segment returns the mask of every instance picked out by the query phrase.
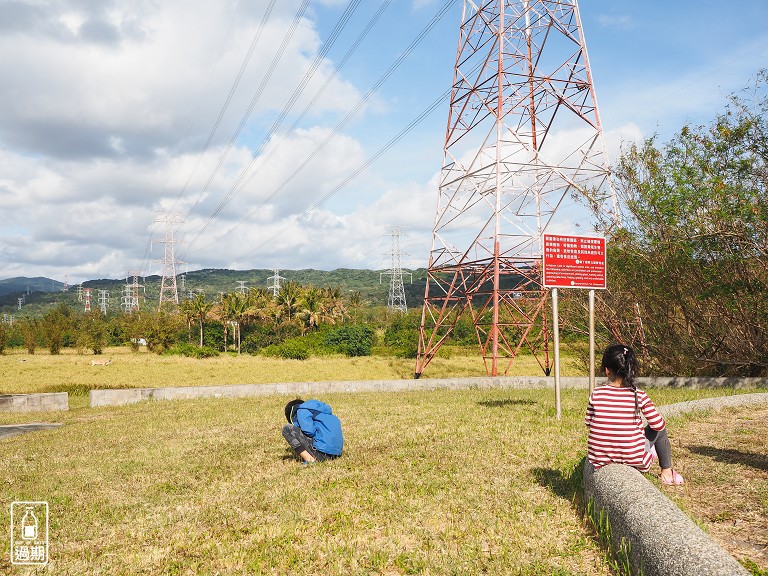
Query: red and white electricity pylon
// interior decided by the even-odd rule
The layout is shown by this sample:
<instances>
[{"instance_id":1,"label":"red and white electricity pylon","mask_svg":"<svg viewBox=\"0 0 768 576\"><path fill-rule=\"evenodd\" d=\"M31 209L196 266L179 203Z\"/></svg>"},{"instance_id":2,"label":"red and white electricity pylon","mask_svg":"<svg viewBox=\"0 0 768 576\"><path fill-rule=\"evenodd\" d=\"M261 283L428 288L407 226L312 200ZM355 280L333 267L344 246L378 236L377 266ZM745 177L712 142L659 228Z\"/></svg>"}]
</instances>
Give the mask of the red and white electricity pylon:
<instances>
[{"instance_id":1,"label":"red and white electricity pylon","mask_svg":"<svg viewBox=\"0 0 768 576\"><path fill-rule=\"evenodd\" d=\"M543 232L574 233L581 227L594 234L593 216L596 211L604 216L603 221L615 221L617 210L577 1L513 0L474 1L465 0L457 53L420 334L415 374L418 379L463 316L472 320L488 375L505 374L522 348L531 349L546 375L551 370L548 348L549 332L545 307L548 293L540 276Z\"/></svg>"}]
</instances>

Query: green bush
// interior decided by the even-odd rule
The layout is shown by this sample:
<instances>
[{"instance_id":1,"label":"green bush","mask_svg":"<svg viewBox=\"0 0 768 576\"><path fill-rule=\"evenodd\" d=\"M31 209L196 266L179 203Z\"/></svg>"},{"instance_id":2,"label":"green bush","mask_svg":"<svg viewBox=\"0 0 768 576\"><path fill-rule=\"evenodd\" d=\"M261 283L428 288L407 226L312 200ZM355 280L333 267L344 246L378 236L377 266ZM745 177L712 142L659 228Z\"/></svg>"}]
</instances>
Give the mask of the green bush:
<instances>
[{"instance_id":1,"label":"green bush","mask_svg":"<svg viewBox=\"0 0 768 576\"><path fill-rule=\"evenodd\" d=\"M187 343L179 343L168 349L164 354L171 355L178 355L200 359L219 356L219 352L215 348L208 346L199 347L199 346Z\"/></svg>"},{"instance_id":2,"label":"green bush","mask_svg":"<svg viewBox=\"0 0 768 576\"><path fill-rule=\"evenodd\" d=\"M345 354L350 357L361 356L370 356L374 341L374 330L366 325L352 325L350 326L343 326L329 331L325 336L324 341L326 346L332 350Z\"/></svg>"},{"instance_id":3,"label":"green bush","mask_svg":"<svg viewBox=\"0 0 768 576\"><path fill-rule=\"evenodd\" d=\"M306 360L310 356L308 347L301 339L296 338L287 340L282 343L277 345L273 344L266 347L262 350L262 354L272 357L277 357L287 359Z\"/></svg>"}]
</instances>

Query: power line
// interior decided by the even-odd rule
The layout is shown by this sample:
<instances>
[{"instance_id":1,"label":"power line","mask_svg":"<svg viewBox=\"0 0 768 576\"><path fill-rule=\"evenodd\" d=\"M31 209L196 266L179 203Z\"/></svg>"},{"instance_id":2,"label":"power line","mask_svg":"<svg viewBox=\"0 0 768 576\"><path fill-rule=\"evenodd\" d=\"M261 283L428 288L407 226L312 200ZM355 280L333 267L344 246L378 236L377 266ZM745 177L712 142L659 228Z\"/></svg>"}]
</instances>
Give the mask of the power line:
<instances>
[{"instance_id":1,"label":"power line","mask_svg":"<svg viewBox=\"0 0 768 576\"><path fill-rule=\"evenodd\" d=\"M300 215L294 217L288 224L284 226L277 232L261 243L256 246L251 252L270 243L285 232L290 227L309 215L311 212L319 207L363 172L372 164L376 161L385 153L395 145L448 98L450 91L449 89L437 99L395 136L380 149L367 161L359 167L349 176L335 187L318 201L311 206ZM251 212L246 218L250 216L254 212ZM235 229L233 227L228 233Z\"/></svg>"},{"instance_id":2,"label":"power line","mask_svg":"<svg viewBox=\"0 0 768 576\"><path fill-rule=\"evenodd\" d=\"M275 121L253 154L250 161L242 171L225 196L203 226L196 233L189 246L193 245L221 211L255 174L255 172L248 177L248 173L259 158L271 138L275 134L312 77L354 12L361 0L355 0L349 4L321 49ZM293 131L326 89L338 75L346 62L372 28L391 2L391 0L384 0L377 11L342 59L335 67L333 72L304 109L288 130L289 133ZM276 150L272 150L264 160L265 164L274 154Z\"/></svg>"},{"instance_id":3,"label":"power line","mask_svg":"<svg viewBox=\"0 0 768 576\"><path fill-rule=\"evenodd\" d=\"M421 42L457 0L449 0L416 37L350 112L341 120L333 130L297 168L257 207L248 212L240 221L214 240L214 242L224 238L249 219L263 206L278 195L341 131L358 113L362 108ZM426 116L449 95L449 91L442 95L420 115L367 162L350 177L344 180L341 185L337 186L319 202L313 205L310 211L323 203L396 143ZM194 244L201 234L199 232L190 244Z\"/></svg>"},{"instance_id":4,"label":"power line","mask_svg":"<svg viewBox=\"0 0 768 576\"><path fill-rule=\"evenodd\" d=\"M270 129L261 142L248 165L244 168L226 196L220 202L206 223L197 234L195 240L207 227L237 192L239 186L258 157L265 147L271 137L278 129L289 112L324 59L328 52L359 4L361 0L353 0L348 6L323 47L318 53L297 87L285 105Z\"/></svg>"},{"instance_id":5,"label":"power line","mask_svg":"<svg viewBox=\"0 0 768 576\"><path fill-rule=\"evenodd\" d=\"M296 14L277 51L273 57L260 83L238 125L219 157L217 164L212 171L208 179L194 204L187 212L188 215L200 202L210 187L216 175L220 170L233 146L246 124L257 103L267 86L274 72L297 28L308 6L310 0L304 0Z\"/></svg>"},{"instance_id":6,"label":"power line","mask_svg":"<svg viewBox=\"0 0 768 576\"><path fill-rule=\"evenodd\" d=\"M204 154L206 153L239 85L265 27L274 7L276 0L271 0L268 6L246 54L242 62L239 70L227 96L221 108L202 150L198 155L196 162L184 186L177 197L174 208L185 192ZM203 190L198 197L188 213L196 206L198 205L211 182L213 177L220 167L223 160L221 158L219 164ZM235 139L233 138L230 143Z\"/></svg>"}]
</instances>

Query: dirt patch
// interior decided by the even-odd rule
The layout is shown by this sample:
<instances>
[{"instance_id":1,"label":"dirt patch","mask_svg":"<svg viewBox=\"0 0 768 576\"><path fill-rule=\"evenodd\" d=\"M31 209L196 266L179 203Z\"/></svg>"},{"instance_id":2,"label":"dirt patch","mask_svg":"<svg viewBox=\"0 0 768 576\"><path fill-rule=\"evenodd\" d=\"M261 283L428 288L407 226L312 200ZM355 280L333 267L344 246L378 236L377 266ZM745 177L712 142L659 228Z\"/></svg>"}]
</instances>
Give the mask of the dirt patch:
<instances>
[{"instance_id":1,"label":"dirt patch","mask_svg":"<svg viewBox=\"0 0 768 576\"><path fill-rule=\"evenodd\" d=\"M683 488L663 489L667 494L727 551L755 573L768 570L768 410L768 406L735 408L697 414L670 424L674 466L687 480Z\"/></svg>"}]
</instances>

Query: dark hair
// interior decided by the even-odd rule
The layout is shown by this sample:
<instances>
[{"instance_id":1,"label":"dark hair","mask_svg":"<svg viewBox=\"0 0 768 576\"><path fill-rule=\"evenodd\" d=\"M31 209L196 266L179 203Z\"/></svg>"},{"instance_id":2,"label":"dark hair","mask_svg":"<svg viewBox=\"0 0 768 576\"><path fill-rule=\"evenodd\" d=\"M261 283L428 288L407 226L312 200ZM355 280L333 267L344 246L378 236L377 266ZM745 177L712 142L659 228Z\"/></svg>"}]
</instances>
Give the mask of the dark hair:
<instances>
[{"instance_id":1,"label":"dark hair","mask_svg":"<svg viewBox=\"0 0 768 576\"><path fill-rule=\"evenodd\" d=\"M634 351L631 347L621 344L612 344L606 348L602 358L602 365L601 370L603 371L607 368L611 374L621 379L622 383L622 387L628 387L634 389L635 401L635 413L639 415L639 409L637 397L637 389L634 382L638 369L637 359Z\"/></svg>"},{"instance_id":2,"label":"dark hair","mask_svg":"<svg viewBox=\"0 0 768 576\"><path fill-rule=\"evenodd\" d=\"M296 407L304 402L304 400L298 398L288 402L285 407L285 415L288 423L293 423L292 418L295 411Z\"/></svg>"}]
</instances>

